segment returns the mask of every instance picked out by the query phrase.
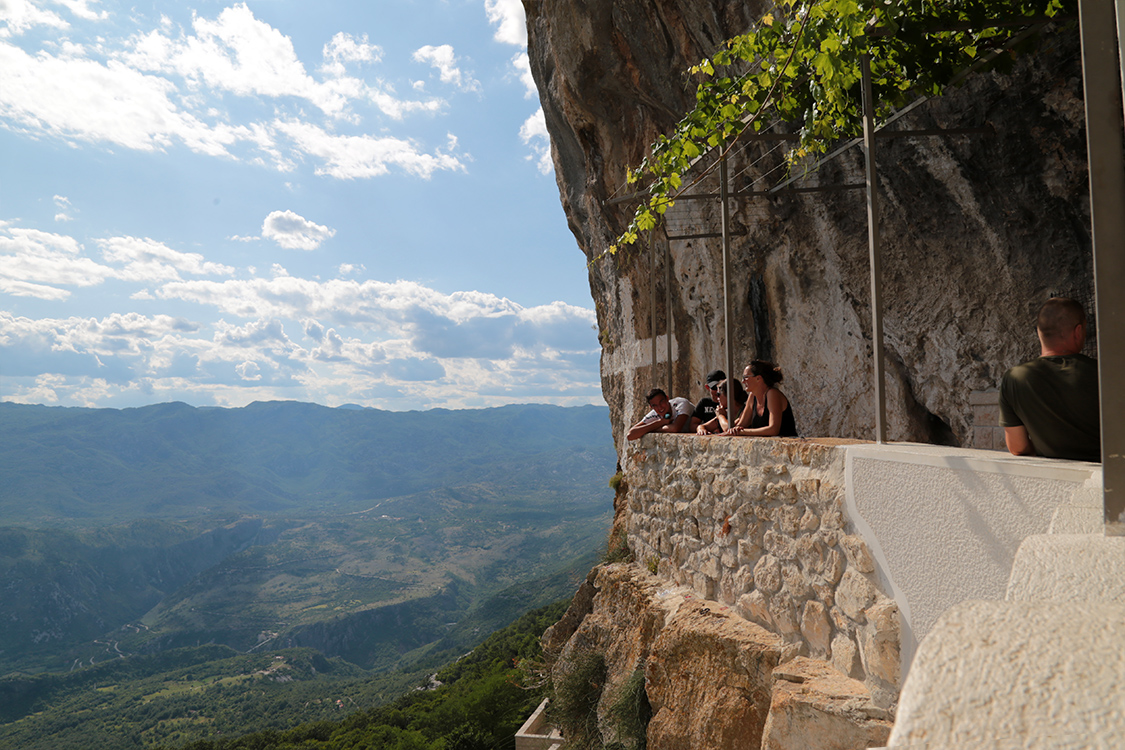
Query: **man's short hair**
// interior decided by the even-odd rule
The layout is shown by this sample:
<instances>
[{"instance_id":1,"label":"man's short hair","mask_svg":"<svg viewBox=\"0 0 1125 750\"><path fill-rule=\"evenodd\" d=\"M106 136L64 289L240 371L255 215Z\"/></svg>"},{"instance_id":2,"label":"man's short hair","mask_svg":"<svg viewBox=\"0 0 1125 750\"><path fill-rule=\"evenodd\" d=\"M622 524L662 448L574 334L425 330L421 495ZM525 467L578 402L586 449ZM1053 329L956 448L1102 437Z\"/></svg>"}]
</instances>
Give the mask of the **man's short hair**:
<instances>
[{"instance_id":1,"label":"man's short hair","mask_svg":"<svg viewBox=\"0 0 1125 750\"><path fill-rule=\"evenodd\" d=\"M645 400L649 402L658 395L667 398L667 396L664 391L660 388L652 388L648 393Z\"/></svg>"},{"instance_id":2,"label":"man's short hair","mask_svg":"<svg viewBox=\"0 0 1125 750\"><path fill-rule=\"evenodd\" d=\"M1057 341L1070 333L1078 325L1085 325L1086 321L1085 313L1081 304L1072 299L1063 297L1053 297L1045 302L1039 312L1037 319L1037 329L1045 341Z\"/></svg>"}]
</instances>

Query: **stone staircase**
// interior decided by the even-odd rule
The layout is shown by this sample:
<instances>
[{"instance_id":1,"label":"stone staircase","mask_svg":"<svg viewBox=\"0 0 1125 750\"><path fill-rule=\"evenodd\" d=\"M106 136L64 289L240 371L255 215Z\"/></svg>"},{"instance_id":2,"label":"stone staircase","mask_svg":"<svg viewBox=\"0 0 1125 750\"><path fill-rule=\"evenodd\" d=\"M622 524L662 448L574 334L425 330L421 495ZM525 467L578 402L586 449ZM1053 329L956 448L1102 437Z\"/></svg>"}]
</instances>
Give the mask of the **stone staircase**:
<instances>
[{"instance_id":1,"label":"stone staircase","mask_svg":"<svg viewBox=\"0 0 1125 750\"><path fill-rule=\"evenodd\" d=\"M1119 748L1125 738L1125 538L1104 536L1100 472L1088 481L1069 503L1056 508L1048 534L1028 536L1017 550L1004 601L965 601L944 613L920 647L901 694L896 721L887 747L932 750L939 748L1040 749Z\"/></svg>"}]
</instances>

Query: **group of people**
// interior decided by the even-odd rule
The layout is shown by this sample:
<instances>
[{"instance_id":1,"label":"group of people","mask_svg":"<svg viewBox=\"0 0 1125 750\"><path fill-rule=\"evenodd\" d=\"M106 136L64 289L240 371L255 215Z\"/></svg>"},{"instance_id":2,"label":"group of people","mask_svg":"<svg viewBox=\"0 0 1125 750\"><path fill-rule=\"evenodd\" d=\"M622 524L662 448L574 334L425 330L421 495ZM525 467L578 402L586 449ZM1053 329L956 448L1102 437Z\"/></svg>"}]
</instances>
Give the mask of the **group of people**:
<instances>
[{"instance_id":1,"label":"group of people","mask_svg":"<svg viewBox=\"0 0 1125 750\"><path fill-rule=\"evenodd\" d=\"M1000 424L1004 429L1007 448L1014 455L1033 455L1091 461L1101 461L1099 387L1097 362L1081 352L1085 344L1087 320L1082 306L1070 298L1054 297L1041 307L1036 324L1042 356L1006 371L1000 386ZM708 395L696 405L683 397L669 398L663 390L655 387L645 398L652 409L626 433L630 441L652 432L734 436L798 436L793 411L788 398L775 386L784 379L779 368L772 363L756 359L745 368L741 382L735 381L729 389L734 400L733 410L729 410L726 374L718 369L707 376L705 383ZM738 414L732 423L727 414Z\"/></svg>"},{"instance_id":2,"label":"group of people","mask_svg":"<svg viewBox=\"0 0 1125 750\"><path fill-rule=\"evenodd\" d=\"M712 371L705 380L707 395L696 406L684 397L669 398L662 389L655 388L648 393L646 398L651 410L627 432L627 440L635 440L651 432L679 433L692 432L702 435L765 437L769 436L796 437L797 431L792 407L787 397L775 386L784 379L781 370L772 363L755 359L744 369L742 380L728 384L726 374L721 370ZM734 408L730 409L728 390L733 394ZM732 423L730 413L737 414Z\"/></svg>"}]
</instances>

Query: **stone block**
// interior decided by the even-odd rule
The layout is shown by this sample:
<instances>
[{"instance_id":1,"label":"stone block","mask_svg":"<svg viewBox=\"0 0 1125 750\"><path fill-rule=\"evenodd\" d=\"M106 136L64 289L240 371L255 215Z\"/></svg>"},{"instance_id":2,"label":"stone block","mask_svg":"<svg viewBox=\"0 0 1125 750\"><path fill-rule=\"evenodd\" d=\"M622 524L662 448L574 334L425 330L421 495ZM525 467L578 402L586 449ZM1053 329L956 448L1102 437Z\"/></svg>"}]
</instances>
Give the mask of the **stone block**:
<instances>
[{"instance_id":1,"label":"stone block","mask_svg":"<svg viewBox=\"0 0 1125 750\"><path fill-rule=\"evenodd\" d=\"M800 623L800 631L809 648L810 655L816 658L825 659L829 656L832 628L825 606L819 601L813 600L805 602Z\"/></svg>"},{"instance_id":2,"label":"stone block","mask_svg":"<svg viewBox=\"0 0 1125 750\"><path fill-rule=\"evenodd\" d=\"M771 594L779 591L782 583L780 561L774 556L768 554L762 556L754 568L753 574L756 587L766 593Z\"/></svg>"},{"instance_id":3,"label":"stone block","mask_svg":"<svg viewBox=\"0 0 1125 750\"><path fill-rule=\"evenodd\" d=\"M831 639L831 655L830 660L834 668L854 679L861 680L865 677L862 666L857 645L852 638L838 631Z\"/></svg>"},{"instance_id":4,"label":"stone block","mask_svg":"<svg viewBox=\"0 0 1125 750\"><path fill-rule=\"evenodd\" d=\"M848 568L842 577L836 591L836 603L849 618L858 622L864 622L864 611L875 602L877 592L869 580L862 574L853 568Z\"/></svg>"},{"instance_id":5,"label":"stone block","mask_svg":"<svg viewBox=\"0 0 1125 750\"><path fill-rule=\"evenodd\" d=\"M846 535L841 537L840 544L850 565L854 566L860 573L872 573L876 569L868 548L863 539L857 536Z\"/></svg>"},{"instance_id":6,"label":"stone block","mask_svg":"<svg viewBox=\"0 0 1125 750\"><path fill-rule=\"evenodd\" d=\"M723 571L718 583L719 594L718 601L728 605L735 605L738 598L742 593L738 585L735 572L729 569Z\"/></svg>"},{"instance_id":7,"label":"stone block","mask_svg":"<svg viewBox=\"0 0 1125 750\"><path fill-rule=\"evenodd\" d=\"M805 576L796 564L788 563L782 565L782 578L785 589L793 598L800 600L809 598L813 595L813 591L810 585L809 579Z\"/></svg>"},{"instance_id":8,"label":"stone block","mask_svg":"<svg viewBox=\"0 0 1125 750\"><path fill-rule=\"evenodd\" d=\"M819 516L806 506L804 513L801 518L799 525L800 530L807 533L815 531L819 528L821 522Z\"/></svg>"},{"instance_id":9,"label":"stone block","mask_svg":"<svg viewBox=\"0 0 1125 750\"><path fill-rule=\"evenodd\" d=\"M796 551L794 540L790 537L784 535L770 528L763 536L763 545L766 551L780 559L787 560L791 560L795 559Z\"/></svg>"},{"instance_id":10,"label":"stone block","mask_svg":"<svg viewBox=\"0 0 1125 750\"><path fill-rule=\"evenodd\" d=\"M827 530L836 530L843 529L845 524L844 517L841 511L834 507L824 512L821 518L821 526Z\"/></svg>"},{"instance_id":11,"label":"stone block","mask_svg":"<svg viewBox=\"0 0 1125 750\"><path fill-rule=\"evenodd\" d=\"M738 564L741 566L751 566L755 565L762 554L762 548L755 543L747 539L739 539L737 545Z\"/></svg>"},{"instance_id":12,"label":"stone block","mask_svg":"<svg viewBox=\"0 0 1125 750\"><path fill-rule=\"evenodd\" d=\"M862 644L861 655L865 672L886 682L897 685L900 677L900 620L898 606L891 600L883 598L866 610L867 625L862 629Z\"/></svg>"},{"instance_id":13,"label":"stone block","mask_svg":"<svg viewBox=\"0 0 1125 750\"><path fill-rule=\"evenodd\" d=\"M759 589L739 597L736 605L737 609L743 618L772 630L775 625L769 612L767 599Z\"/></svg>"},{"instance_id":14,"label":"stone block","mask_svg":"<svg viewBox=\"0 0 1125 750\"><path fill-rule=\"evenodd\" d=\"M787 536L792 537L797 536L800 531L801 513L800 509L796 507L786 507L778 509L774 519L775 523L780 531Z\"/></svg>"},{"instance_id":15,"label":"stone block","mask_svg":"<svg viewBox=\"0 0 1125 750\"><path fill-rule=\"evenodd\" d=\"M784 592L779 592L778 594L771 596L768 602L768 610L779 634L783 636L794 636L800 634L800 627L796 607L792 598Z\"/></svg>"},{"instance_id":16,"label":"stone block","mask_svg":"<svg viewBox=\"0 0 1125 750\"><path fill-rule=\"evenodd\" d=\"M837 548L833 547L828 550L826 557L826 562L824 574L826 579L833 584L837 584L841 581L846 565L846 561L844 555Z\"/></svg>"},{"instance_id":17,"label":"stone block","mask_svg":"<svg viewBox=\"0 0 1125 750\"><path fill-rule=\"evenodd\" d=\"M814 580L811 585L818 599L828 607L832 607L835 603L835 588L822 581L816 581Z\"/></svg>"},{"instance_id":18,"label":"stone block","mask_svg":"<svg viewBox=\"0 0 1125 750\"><path fill-rule=\"evenodd\" d=\"M772 483L766 487L765 497L767 501L780 503L789 505L794 504L798 501L799 497L796 489L791 483Z\"/></svg>"},{"instance_id":19,"label":"stone block","mask_svg":"<svg viewBox=\"0 0 1125 750\"><path fill-rule=\"evenodd\" d=\"M823 574L825 567L825 553L824 549L815 536L801 536L796 541L796 558L807 574Z\"/></svg>"}]
</instances>

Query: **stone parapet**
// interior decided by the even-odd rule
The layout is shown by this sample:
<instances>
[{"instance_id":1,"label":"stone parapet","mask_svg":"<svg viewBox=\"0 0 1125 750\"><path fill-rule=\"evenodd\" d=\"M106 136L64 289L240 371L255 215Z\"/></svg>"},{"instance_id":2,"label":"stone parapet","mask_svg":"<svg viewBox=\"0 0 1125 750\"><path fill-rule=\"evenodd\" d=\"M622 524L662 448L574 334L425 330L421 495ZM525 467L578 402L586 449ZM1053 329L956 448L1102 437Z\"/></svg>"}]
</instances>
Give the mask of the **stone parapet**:
<instances>
[{"instance_id":1,"label":"stone parapet","mask_svg":"<svg viewBox=\"0 0 1125 750\"><path fill-rule=\"evenodd\" d=\"M877 704L889 706L897 699L900 675L898 607L880 582L868 545L847 520L845 505L846 447L857 441L661 436L631 443L623 463L628 488L628 541L638 562L664 578L693 589L699 596L726 604L743 617L782 637L790 654L805 654L828 662L845 675L865 682Z\"/></svg>"}]
</instances>

